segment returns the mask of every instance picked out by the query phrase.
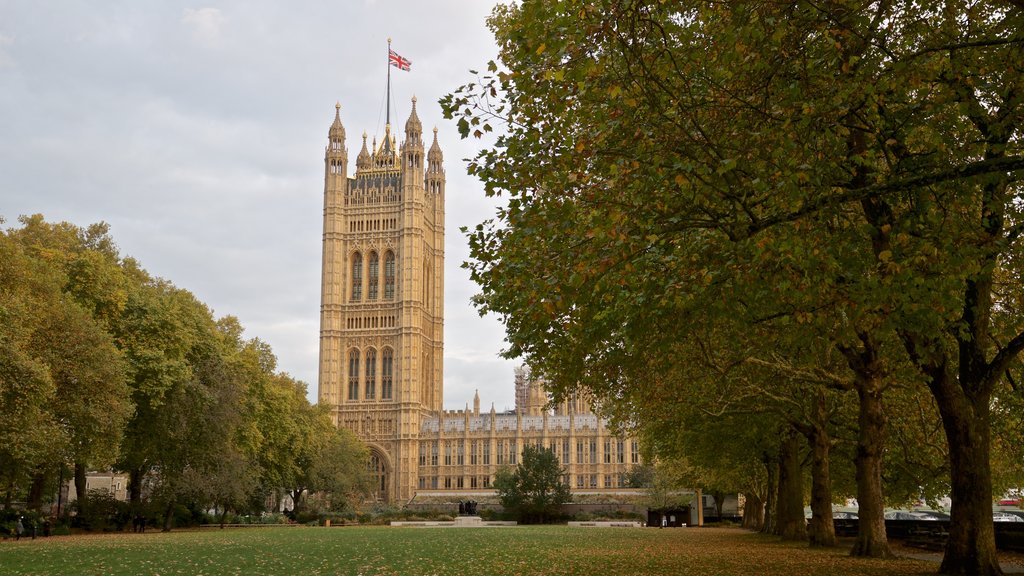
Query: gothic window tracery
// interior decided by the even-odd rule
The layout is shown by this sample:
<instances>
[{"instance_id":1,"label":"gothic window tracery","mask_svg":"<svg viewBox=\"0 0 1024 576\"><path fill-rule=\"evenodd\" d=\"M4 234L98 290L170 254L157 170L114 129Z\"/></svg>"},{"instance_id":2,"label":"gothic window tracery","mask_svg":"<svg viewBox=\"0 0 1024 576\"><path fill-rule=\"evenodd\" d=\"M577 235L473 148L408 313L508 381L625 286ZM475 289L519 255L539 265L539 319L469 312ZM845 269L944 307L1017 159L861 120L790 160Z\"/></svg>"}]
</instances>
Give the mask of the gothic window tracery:
<instances>
[{"instance_id":1,"label":"gothic window tracery","mask_svg":"<svg viewBox=\"0 0 1024 576\"><path fill-rule=\"evenodd\" d=\"M355 252L353 256L352 267L352 301L360 301L362 296L362 256L359 252Z\"/></svg>"},{"instance_id":2,"label":"gothic window tracery","mask_svg":"<svg viewBox=\"0 0 1024 576\"><path fill-rule=\"evenodd\" d=\"M368 300L376 300L378 296L379 270L379 263L378 254L375 252L371 252L369 256L368 277Z\"/></svg>"},{"instance_id":3,"label":"gothic window tracery","mask_svg":"<svg viewBox=\"0 0 1024 576\"><path fill-rule=\"evenodd\" d=\"M349 351L349 375L348 398L350 400L358 400L359 388L359 352L356 348Z\"/></svg>"},{"instance_id":4,"label":"gothic window tracery","mask_svg":"<svg viewBox=\"0 0 1024 576\"><path fill-rule=\"evenodd\" d=\"M392 399L393 375L393 351L389 348L385 348L382 352L382 368L381 397L384 401Z\"/></svg>"},{"instance_id":5,"label":"gothic window tracery","mask_svg":"<svg viewBox=\"0 0 1024 576\"><path fill-rule=\"evenodd\" d=\"M384 260L384 299L389 300L393 300L395 296L395 254L390 250L386 252Z\"/></svg>"},{"instance_id":6,"label":"gothic window tracery","mask_svg":"<svg viewBox=\"0 0 1024 576\"><path fill-rule=\"evenodd\" d=\"M373 400L376 396L376 351L372 348L366 351L365 368L365 393L364 398L368 400Z\"/></svg>"}]
</instances>

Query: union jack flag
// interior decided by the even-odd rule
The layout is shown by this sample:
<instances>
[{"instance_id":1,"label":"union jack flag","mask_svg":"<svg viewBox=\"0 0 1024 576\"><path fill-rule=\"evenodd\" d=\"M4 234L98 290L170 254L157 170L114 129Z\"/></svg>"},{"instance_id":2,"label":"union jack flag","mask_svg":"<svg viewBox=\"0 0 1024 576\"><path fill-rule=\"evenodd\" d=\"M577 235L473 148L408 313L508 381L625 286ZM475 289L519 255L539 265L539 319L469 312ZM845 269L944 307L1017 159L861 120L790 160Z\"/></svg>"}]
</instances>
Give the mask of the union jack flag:
<instances>
[{"instance_id":1,"label":"union jack flag","mask_svg":"<svg viewBox=\"0 0 1024 576\"><path fill-rule=\"evenodd\" d=\"M389 49L389 64L402 70L407 71L411 71L411 61L401 56L393 50Z\"/></svg>"}]
</instances>

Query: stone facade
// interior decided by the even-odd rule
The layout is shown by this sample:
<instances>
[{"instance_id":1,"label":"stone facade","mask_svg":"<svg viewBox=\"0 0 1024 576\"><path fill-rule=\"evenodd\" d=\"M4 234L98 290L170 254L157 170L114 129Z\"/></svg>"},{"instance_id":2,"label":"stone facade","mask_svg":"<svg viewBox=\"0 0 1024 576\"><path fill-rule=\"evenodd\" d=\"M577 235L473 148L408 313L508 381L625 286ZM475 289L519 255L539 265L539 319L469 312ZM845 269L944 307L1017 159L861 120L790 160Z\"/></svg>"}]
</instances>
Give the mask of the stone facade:
<instances>
[{"instance_id":1,"label":"stone facade","mask_svg":"<svg viewBox=\"0 0 1024 576\"><path fill-rule=\"evenodd\" d=\"M376 476L375 499L405 503L419 494L488 491L497 469L515 463L525 444L553 449L566 468L566 480L575 491L604 491L622 488L626 471L640 460L635 440L615 437L582 399L548 408L545 387L523 370L516 371L516 410L509 413L481 412L478 394L471 410L443 411L443 303L445 171L435 128L429 151L425 147L414 98L400 148L388 123L382 141L369 145L364 132L354 174L348 177L348 152L338 104L325 151L325 172L319 384L319 403L330 406L334 424L351 429L371 447L371 468Z\"/></svg>"}]
</instances>

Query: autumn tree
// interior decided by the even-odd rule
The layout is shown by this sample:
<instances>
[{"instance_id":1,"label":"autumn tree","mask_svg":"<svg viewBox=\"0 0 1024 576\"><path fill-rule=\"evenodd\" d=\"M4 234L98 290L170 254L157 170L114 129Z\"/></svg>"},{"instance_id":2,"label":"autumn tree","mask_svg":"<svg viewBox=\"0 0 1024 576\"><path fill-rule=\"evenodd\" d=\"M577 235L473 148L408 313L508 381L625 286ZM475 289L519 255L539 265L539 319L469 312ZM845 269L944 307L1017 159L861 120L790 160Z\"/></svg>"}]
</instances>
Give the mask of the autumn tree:
<instances>
[{"instance_id":1,"label":"autumn tree","mask_svg":"<svg viewBox=\"0 0 1024 576\"><path fill-rule=\"evenodd\" d=\"M48 318L52 309L58 306L61 294L59 278L50 267L26 254L24 248L5 233L0 232L0 488L6 508L29 479L57 455L54 440L63 438L62 432L50 408L55 398L56 388L47 366L37 356L31 343L40 319Z\"/></svg>"},{"instance_id":2,"label":"autumn tree","mask_svg":"<svg viewBox=\"0 0 1024 576\"><path fill-rule=\"evenodd\" d=\"M1021 41L1015 37L1023 7L1004 2L948 3L939 7L908 4L653 4L611 0L599 3L535 1L497 8L490 22L499 44L501 65L442 102L465 134L484 135L500 120L502 134L469 165L491 194L508 195L497 219L470 232L472 276L482 285L481 310L498 312L506 321L512 355L521 355L557 389L583 385L603 399L620 399L642 384L613 370L644 354L638 334L657 332L653 318L676 317L677 325L723 297L736 306L717 308L736 315L745 300L757 299L757 318L786 317L825 333L845 360L859 401L858 494L863 513L855 554L889 555L881 518L881 471L887 417L883 395L909 364L934 397L950 447L953 517L942 573L998 574L991 520L991 401L1006 392L1005 375L1024 345L1020 322L1003 313L994 290L996 273L1014 264L1020 225L1016 176L1024 167L1019 147ZM771 294L783 305L770 310Z\"/></svg>"},{"instance_id":3,"label":"autumn tree","mask_svg":"<svg viewBox=\"0 0 1024 576\"><path fill-rule=\"evenodd\" d=\"M9 230L9 236L23 245L26 252L53 271L61 286L62 298L51 307L47 314L39 316L31 344L34 355L46 364L56 387L56 394L50 409L64 434L52 443L61 452L56 464L39 470L33 481L38 486L51 473L65 462L73 464L75 485L80 507L85 509L88 499L85 482L87 470L109 466L117 455L121 432L132 409L121 355L109 333L109 325L122 311L125 293L125 281L120 256L105 224L95 224L83 229L67 222L49 224L39 215L20 218L21 228Z\"/></svg>"}]
</instances>

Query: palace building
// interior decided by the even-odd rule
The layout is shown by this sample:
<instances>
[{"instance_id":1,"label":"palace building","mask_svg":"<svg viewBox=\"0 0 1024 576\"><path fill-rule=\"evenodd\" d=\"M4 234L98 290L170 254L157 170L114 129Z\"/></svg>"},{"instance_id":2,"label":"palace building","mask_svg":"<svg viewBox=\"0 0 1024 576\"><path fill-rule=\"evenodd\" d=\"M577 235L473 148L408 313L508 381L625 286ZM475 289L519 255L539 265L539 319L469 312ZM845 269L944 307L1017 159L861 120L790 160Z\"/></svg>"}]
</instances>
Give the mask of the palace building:
<instances>
[{"instance_id":1,"label":"palace building","mask_svg":"<svg viewBox=\"0 0 1024 576\"><path fill-rule=\"evenodd\" d=\"M576 492L610 491L623 487L626 472L640 461L635 439L616 437L585 401L573 401L551 408L544 387L523 369L516 370L516 410L507 413L481 412L479 393L465 410L443 410L444 231L446 178L436 127L427 149L414 97L400 146L390 124L390 106L383 138L368 145L364 132L353 176L349 176L346 134L337 105L325 153L325 171L319 381L319 404L330 406L334 424L353 430L370 448L377 500L405 503L422 494L452 494L488 491L499 467L516 464L523 447L529 444L554 450L566 472L565 481Z\"/></svg>"}]
</instances>

